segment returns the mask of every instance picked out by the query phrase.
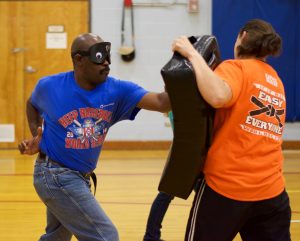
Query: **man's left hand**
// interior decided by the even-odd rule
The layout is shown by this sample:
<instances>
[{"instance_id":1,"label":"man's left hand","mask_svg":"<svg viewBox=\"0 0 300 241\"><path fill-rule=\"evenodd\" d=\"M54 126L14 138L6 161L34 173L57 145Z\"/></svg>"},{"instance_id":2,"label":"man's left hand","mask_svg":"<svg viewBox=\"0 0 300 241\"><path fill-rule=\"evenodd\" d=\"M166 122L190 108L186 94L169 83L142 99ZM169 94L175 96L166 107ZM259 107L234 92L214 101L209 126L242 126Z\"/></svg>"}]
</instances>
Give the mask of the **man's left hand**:
<instances>
[{"instance_id":1,"label":"man's left hand","mask_svg":"<svg viewBox=\"0 0 300 241\"><path fill-rule=\"evenodd\" d=\"M33 155L39 152L39 146L42 136L42 129L40 126L37 130L37 135L31 139L29 140L23 140L18 146L19 150L21 154Z\"/></svg>"}]
</instances>

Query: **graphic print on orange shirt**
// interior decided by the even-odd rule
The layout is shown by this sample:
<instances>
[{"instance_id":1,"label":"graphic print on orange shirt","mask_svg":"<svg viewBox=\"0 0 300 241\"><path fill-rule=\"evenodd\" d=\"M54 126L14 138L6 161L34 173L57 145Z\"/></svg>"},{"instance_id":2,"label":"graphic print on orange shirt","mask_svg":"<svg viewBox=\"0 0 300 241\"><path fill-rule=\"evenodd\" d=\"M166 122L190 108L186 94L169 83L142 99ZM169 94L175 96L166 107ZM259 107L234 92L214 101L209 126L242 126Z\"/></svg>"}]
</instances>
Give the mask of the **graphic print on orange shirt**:
<instances>
[{"instance_id":1,"label":"graphic print on orange shirt","mask_svg":"<svg viewBox=\"0 0 300 241\"><path fill-rule=\"evenodd\" d=\"M253 134L264 136L279 141L281 138L283 127L283 121L279 117L284 116L285 110L285 98L283 94L274 91L263 85L258 83L254 83L255 88L258 89L258 96L252 95L250 101L253 103L254 107L249 113L245 120L245 124L241 124L242 129ZM277 87L277 82L275 78L268 74L265 73L266 81ZM274 81L270 81L271 78Z\"/></svg>"}]
</instances>

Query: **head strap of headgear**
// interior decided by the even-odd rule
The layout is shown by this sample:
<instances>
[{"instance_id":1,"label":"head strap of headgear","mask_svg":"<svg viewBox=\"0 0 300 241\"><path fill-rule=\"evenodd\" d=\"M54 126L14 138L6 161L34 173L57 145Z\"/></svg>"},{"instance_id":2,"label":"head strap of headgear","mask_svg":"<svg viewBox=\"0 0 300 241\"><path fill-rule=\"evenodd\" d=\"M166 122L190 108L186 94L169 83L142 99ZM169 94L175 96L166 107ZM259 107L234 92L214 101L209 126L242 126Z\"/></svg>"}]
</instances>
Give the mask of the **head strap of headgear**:
<instances>
[{"instance_id":1,"label":"head strap of headgear","mask_svg":"<svg viewBox=\"0 0 300 241\"><path fill-rule=\"evenodd\" d=\"M77 54L81 55L82 56L88 56L91 62L95 63L96 64L103 64L105 61L106 59L109 63L110 64L111 63L110 56L111 43L109 42L102 42L92 45L87 51L85 50L78 50L71 53L72 58Z\"/></svg>"}]
</instances>

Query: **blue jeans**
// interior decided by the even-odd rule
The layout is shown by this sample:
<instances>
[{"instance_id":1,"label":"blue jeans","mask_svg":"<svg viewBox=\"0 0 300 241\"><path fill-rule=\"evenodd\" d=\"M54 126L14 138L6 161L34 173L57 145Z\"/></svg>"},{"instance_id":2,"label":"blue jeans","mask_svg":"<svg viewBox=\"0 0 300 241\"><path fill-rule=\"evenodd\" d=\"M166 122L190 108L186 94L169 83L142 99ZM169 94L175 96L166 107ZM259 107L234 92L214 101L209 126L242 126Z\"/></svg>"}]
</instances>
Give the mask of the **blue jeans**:
<instances>
[{"instance_id":1,"label":"blue jeans","mask_svg":"<svg viewBox=\"0 0 300 241\"><path fill-rule=\"evenodd\" d=\"M157 196L153 202L151 208L147 223L146 230L144 237L144 241L159 241L161 236L161 232L160 230L162 226L162 222L170 203L174 198L174 196L161 192L159 192Z\"/></svg>"},{"instance_id":2,"label":"blue jeans","mask_svg":"<svg viewBox=\"0 0 300 241\"><path fill-rule=\"evenodd\" d=\"M40 237L40 241L70 241L73 234L79 241L118 241L119 239L117 230L105 213L93 195L90 189L91 185L90 180L83 177L79 172L45 161L44 163L36 162L34 170L34 186L40 198L47 207L47 220L46 233Z\"/></svg>"}]
</instances>

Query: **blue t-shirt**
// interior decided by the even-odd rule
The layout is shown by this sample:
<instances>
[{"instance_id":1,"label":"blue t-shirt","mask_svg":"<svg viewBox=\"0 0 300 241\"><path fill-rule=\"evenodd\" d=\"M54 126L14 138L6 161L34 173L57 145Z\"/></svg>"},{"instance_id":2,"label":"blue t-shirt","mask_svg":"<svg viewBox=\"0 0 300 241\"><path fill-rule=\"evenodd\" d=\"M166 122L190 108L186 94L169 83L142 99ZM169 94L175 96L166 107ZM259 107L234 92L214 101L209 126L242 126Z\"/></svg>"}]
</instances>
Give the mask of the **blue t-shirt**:
<instances>
[{"instance_id":1,"label":"blue t-shirt","mask_svg":"<svg viewBox=\"0 0 300 241\"><path fill-rule=\"evenodd\" d=\"M75 80L73 71L71 71L42 78L36 86L31 96L31 103L39 112L44 120L44 126L40 149L52 159L67 167L84 173L89 172L95 169L104 140L109 128L119 121L128 119L133 120L140 109L135 107L147 91L132 82L116 79L112 77L107 77L106 81L100 84L94 89L90 91L81 88Z\"/></svg>"}]
</instances>

